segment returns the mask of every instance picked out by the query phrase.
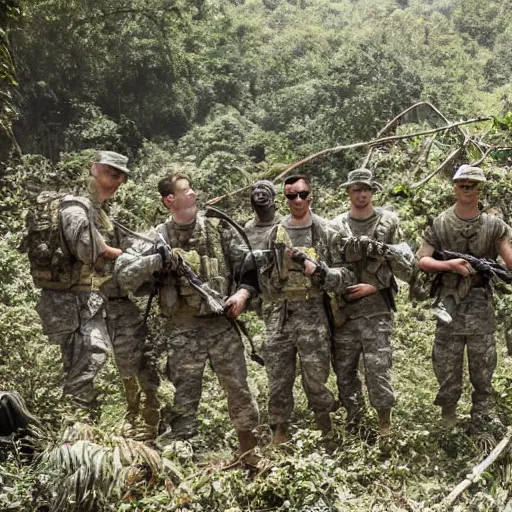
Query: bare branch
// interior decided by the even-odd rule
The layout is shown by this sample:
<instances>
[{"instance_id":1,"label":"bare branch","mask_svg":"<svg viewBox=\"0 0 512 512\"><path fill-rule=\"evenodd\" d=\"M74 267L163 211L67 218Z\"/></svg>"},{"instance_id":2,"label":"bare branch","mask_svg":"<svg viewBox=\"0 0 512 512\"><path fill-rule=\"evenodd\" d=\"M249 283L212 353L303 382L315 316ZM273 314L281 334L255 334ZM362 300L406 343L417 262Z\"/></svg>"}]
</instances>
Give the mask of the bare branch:
<instances>
[{"instance_id":1,"label":"bare branch","mask_svg":"<svg viewBox=\"0 0 512 512\"><path fill-rule=\"evenodd\" d=\"M335 154L345 150L358 149L364 147L373 147L391 142L427 135L449 130L460 126L487 121L493 119L492 115L484 117L477 118L450 124L439 128L421 131L403 135L392 136L374 139L370 141L356 143L328 148L307 157L293 164L277 176L273 181L279 181L290 172L305 164L310 162L322 156L329 154ZM205 203L207 205L213 205L228 197L232 196L249 189L251 184L226 194L217 197L210 200Z\"/></svg>"},{"instance_id":2,"label":"bare branch","mask_svg":"<svg viewBox=\"0 0 512 512\"><path fill-rule=\"evenodd\" d=\"M508 427L506 434L503 438L487 457L470 472L464 480L443 500L442 505L444 508L451 507L463 492L470 487L470 486L490 465L496 461L499 456L511 442L512 438L512 427Z\"/></svg>"},{"instance_id":3,"label":"bare branch","mask_svg":"<svg viewBox=\"0 0 512 512\"><path fill-rule=\"evenodd\" d=\"M453 160L459 155L466 145L467 144L463 144L463 145L457 148L456 150L452 151L448 157L431 173L427 177L420 181L412 185L411 188L416 189L414 188L419 188L425 184L436 175L440 172Z\"/></svg>"}]
</instances>

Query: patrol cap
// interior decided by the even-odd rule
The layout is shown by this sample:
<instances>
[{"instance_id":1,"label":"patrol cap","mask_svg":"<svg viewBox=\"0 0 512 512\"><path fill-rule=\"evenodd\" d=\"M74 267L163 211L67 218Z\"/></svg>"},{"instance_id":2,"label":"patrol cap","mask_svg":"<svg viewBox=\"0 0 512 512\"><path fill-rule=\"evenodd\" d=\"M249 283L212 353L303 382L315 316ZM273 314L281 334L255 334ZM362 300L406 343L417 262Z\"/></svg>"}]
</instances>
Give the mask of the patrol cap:
<instances>
[{"instance_id":1,"label":"patrol cap","mask_svg":"<svg viewBox=\"0 0 512 512\"><path fill-rule=\"evenodd\" d=\"M99 151L98 153L97 160L93 163L95 163L112 167L122 172L127 175L129 175L130 171L127 167L128 157L115 152L109 151Z\"/></svg>"},{"instance_id":2,"label":"patrol cap","mask_svg":"<svg viewBox=\"0 0 512 512\"><path fill-rule=\"evenodd\" d=\"M275 198L277 191L275 186L271 181L267 180L258 180L252 185L251 192L253 192L258 189L264 189L269 192L269 194L273 197L271 198Z\"/></svg>"},{"instance_id":3,"label":"patrol cap","mask_svg":"<svg viewBox=\"0 0 512 512\"><path fill-rule=\"evenodd\" d=\"M478 167L474 167L467 164L462 164L457 170L453 177L453 181L462 180L468 180L480 182L485 182L486 180L484 173L482 169Z\"/></svg>"},{"instance_id":4,"label":"patrol cap","mask_svg":"<svg viewBox=\"0 0 512 512\"><path fill-rule=\"evenodd\" d=\"M366 185L374 190L382 190L384 187L379 183L373 180L373 176L372 172L368 169L364 168L360 168L349 172L348 177L348 181L340 185L340 187L348 188L357 184L362 184Z\"/></svg>"}]
</instances>

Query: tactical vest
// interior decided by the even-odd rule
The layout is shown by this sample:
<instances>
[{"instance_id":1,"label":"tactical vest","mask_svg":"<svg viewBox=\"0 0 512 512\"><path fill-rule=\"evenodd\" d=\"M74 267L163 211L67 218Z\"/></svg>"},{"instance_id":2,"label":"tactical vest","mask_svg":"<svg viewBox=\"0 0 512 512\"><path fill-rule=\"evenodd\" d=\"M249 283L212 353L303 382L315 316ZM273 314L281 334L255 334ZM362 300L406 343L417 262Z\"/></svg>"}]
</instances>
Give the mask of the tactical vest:
<instances>
[{"instance_id":1,"label":"tactical vest","mask_svg":"<svg viewBox=\"0 0 512 512\"><path fill-rule=\"evenodd\" d=\"M96 266L85 264L74 257L69 249L62 233L60 220L62 209L69 206L78 206L83 208L89 220L90 228L96 225L91 201L84 197L68 195L62 193L45 191L37 197L35 206L26 216L27 235L24 244L28 254L34 285L39 288L73 291L86 291L97 290L111 276L102 267L100 258Z\"/></svg>"},{"instance_id":2,"label":"tactical vest","mask_svg":"<svg viewBox=\"0 0 512 512\"><path fill-rule=\"evenodd\" d=\"M509 227L500 219L482 212L478 218L470 222L459 219L454 212L456 207L452 206L436 218L431 228L427 228L424 239L437 250L448 250L456 252L470 254L479 258L496 259L498 255L497 250L498 241L509 234ZM440 295L441 299L448 295L454 295L461 299L467 295L470 289L475 283L475 276L470 276L463 278L458 274L446 272L441 275L441 286Z\"/></svg>"},{"instance_id":3,"label":"tactical vest","mask_svg":"<svg viewBox=\"0 0 512 512\"><path fill-rule=\"evenodd\" d=\"M223 296L228 296L231 291L230 269L226 268L225 259L219 229L219 223L217 219L206 219L202 213L198 213L191 237L187 241L179 240L178 235L171 221L161 225L156 228L162 235L176 253L181 255L185 261L203 281L207 283L209 287ZM172 276L170 286L166 286L160 289L160 303L162 311L165 315L171 315L181 303L196 311L197 315L210 314L205 303L200 296L190 285L187 279L182 276Z\"/></svg>"},{"instance_id":4,"label":"tactical vest","mask_svg":"<svg viewBox=\"0 0 512 512\"><path fill-rule=\"evenodd\" d=\"M284 254L284 246L292 247L293 245L285 226L280 224L275 226L273 235L274 247L273 263L268 271L260 275L260 279L261 295L263 300L274 302L281 300L302 301L321 296L322 292L313 286L311 279L303 274L303 269L297 264L291 261L289 257ZM315 247L296 247L305 253L314 260L318 260L318 254Z\"/></svg>"}]
</instances>

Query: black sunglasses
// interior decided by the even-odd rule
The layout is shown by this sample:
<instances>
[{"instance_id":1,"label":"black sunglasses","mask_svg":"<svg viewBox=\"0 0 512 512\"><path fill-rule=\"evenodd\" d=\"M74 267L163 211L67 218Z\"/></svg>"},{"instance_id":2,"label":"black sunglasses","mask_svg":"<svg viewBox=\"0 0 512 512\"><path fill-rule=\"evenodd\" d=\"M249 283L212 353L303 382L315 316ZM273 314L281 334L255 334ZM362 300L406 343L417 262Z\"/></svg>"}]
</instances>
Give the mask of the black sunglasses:
<instances>
[{"instance_id":1,"label":"black sunglasses","mask_svg":"<svg viewBox=\"0 0 512 512\"><path fill-rule=\"evenodd\" d=\"M298 197L300 197L301 200L306 200L308 197L310 193L310 191L301 191L297 193L285 194L285 197L290 200L294 200Z\"/></svg>"},{"instance_id":2,"label":"black sunglasses","mask_svg":"<svg viewBox=\"0 0 512 512\"><path fill-rule=\"evenodd\" d=\"M464 190L471 190L475 189L478 185L478 183L475 183L471 184L458 184L458 187Z\"/></svg>"}]
</instances>

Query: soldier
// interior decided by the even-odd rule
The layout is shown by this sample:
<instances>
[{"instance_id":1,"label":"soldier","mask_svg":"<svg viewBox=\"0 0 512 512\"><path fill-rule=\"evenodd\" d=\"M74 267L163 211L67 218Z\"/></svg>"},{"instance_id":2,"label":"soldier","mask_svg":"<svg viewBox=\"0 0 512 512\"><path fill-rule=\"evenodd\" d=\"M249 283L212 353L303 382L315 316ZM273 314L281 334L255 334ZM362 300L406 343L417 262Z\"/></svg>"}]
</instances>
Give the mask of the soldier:
<instances>
[{"instance_id":1,"label":"soldier","mask_svg":"<svg viewBox=\"0 0 512 512\"><path fill-rule=\"evenodd\" d=\"M48 269L42 266L43 258L39 260L29 252L34 282L42 291L37 307L44 331L51 342L60 345L64 367L66 373L63 394L79 405L92 410L98 405L94 380L107 359L111 347L106 322L106 298L100 291L101 286L112 277L110 262L116 259L123 251L107 244L101 233L110 228L110 221L104 208L106 201L112 197L120 185L126 181L129 171L127 167L127 157L110 151L100 151L98 159L92 164L88 197L66 196L59 201L57 223L59 245L49 260Z\"/></svg>"},{"instance_id":2,"label":"soldier","mask_svg":"<svg viewBox=\"0 0 512 512\"><path fill-rule=\"evenodd\" d=\"M155 241L161 236L172 249L172 255L165 251L167 245L161 244L156 254L143 254L128 250L118 262L116 269L120 280L126 287L136 291L143 283L154 280L153 273L160 273L159 305L162 314L168 317L168 377L176 388L170 421L173 437L185 439L196 435L198 426L197 411L200 401L205 364L209 361L228 397L229 415L236 429L242 454L256 447L257 441L252 431L258 424L258 410L248 386L244 347L242 341L227 318L214 313L206 300L198 293L178 270L176 258L181 257L214 290L225 296L236 290L225 302L225 312L231 319L235 319L243 310L247 301L258 290L255 270L241 274L241 270L247 251L231 228L216 219L209 219L197 209L196 195L191 186L190 179L182 174L162 179L158 184L162 201L172 214L170 219L156 228Z\"/></svg>"},{"instance_id":3,"label":"soldier","mask_svg":"<svg viewBox=\"0 0 512 512\"><path fill-rule=\"evenodd\" d=\"M496 259L499 254L508 268L512 268L512 247L510 243L510 227L498 218L480 211L478 205L480 184L487 181L481 168L461 165L454 176L455 205L440 214L423 234L422 242L417 254L419 268L426 272L442 273L439 299L454 298L455 308L449 325L438 320L432 356L434 369L440 388L434 403L442 407L442 425L452 427L457 423L456 408L461 394L463 370L464 349L467 348L470 381L473 387L471 416L475 426L495 419L491 379L496 366L496 348L493 334L495 327L491 288L466 260L460 258L444 261L434 260L434 250L449 250L482 258Z\"/></svg>"},{"instance_id":4,"label":"soldier","mask_svg":"<svg viewBox=\"0 0 512 512\"><path fill-rule=\"evenodd\" d=\"M268 408L269 420L273 433L273 443L277 445L288 440L288 428L294 406L293 389L296 373L297 356L299 357L303 387L308 400L308 406L314 413L317 427L326 435L331 431L330 413L336 408L333 395L326 385L330 366L330 337L328 320L325 308L325 294L322 288L315 286L310 278L318 268L317 264L306 261L303 268L299 268L276 250L276 260L271 271L260 272L260 285L264 301L264 316L266 320L268 341L265 352L265 365L269 381L269 399ZM326 221L311 211L312 194L309 179L305 176L289 176L284 182L284 193L291 211L272 232L271 243L278 244L285 240L286 245L302 249L314 260L330 261L329 245L334 231L328 229ZM355 282L349 271L341 268L335 279L337 287L344 287Z\"/></svg>"},{"instance_id":5,"label":"soldier","mask_svg":"<svg viewBox=\"0 0 512 512\"><path fill-rule=\"evenodd\" d=\"M359 360L362 354L370 403L378 412L379 427L381 435L389 434L391 423L391 409L396 405L391 380L392 353L390 338L393 326L392 310L394 306L393 297L393 286L396 286L391 269L381 258L359 258L355 266L359 284L348 288L344 297L343 311L336 311L336 318L343 314L344 320L335 328L333 350L333 367L336 374L340 400L347 411L347 429L356 428L362 419L364 411L364 401L361 382L358 373ZM397 244L400 240L399 220L393 212L380 208L374 208L372 204L373 192L383 187L373 179L371 171L364 169L358 169L349 173L347 181L340 186L347 189L350 202L350 210L334 218L330 223L338 232L342 238L359 237L366 237L366 244L372 239L388 244ZM374 276L383 269L385 277L379 281ZM364 245L365 239L357 241L352 238L355 244Z\"/></svg>"},{"instance_id":6,"label":"soldier","mask_svg":"<svg viewBox=\"0 0 512 512\"><path fill-rule=\"evenodd\" d=\"M244 228L249 239L253 250L265 250L268 245L267 235L272 227L280 220L280 216L276 212L276 207L275 200L277 191L273 183L268 180L259 180L253 184L251 191L251 205L254 211L255 216L252 220L247 222Z\"/></svg>"},{"instance_id":7,"label":"soldier","mask_svg":"<svg viewBox=\"0 0 512 512\"><path fill-rule=\"evenodd\" d=\"M144 406L142 411L144 423L143 431L138 434L141 439L154 438L157 433L160 406L157 394L159 379L157 372L147 364L144 346L148 332L146 324L141 311L135 302L129 298L115 277L103 286L101 291L108 298L107 309L108 325L115 361L121 377L127 406L122 432L131 435L136 434L142 390L145 396ZM116 225L113 230L105 235L111 239L114 246L125 250L133 245L136 241L125 233Z\"/></svg>"}]
</instances>

